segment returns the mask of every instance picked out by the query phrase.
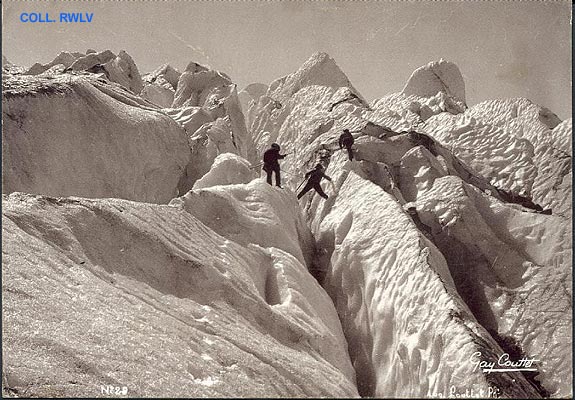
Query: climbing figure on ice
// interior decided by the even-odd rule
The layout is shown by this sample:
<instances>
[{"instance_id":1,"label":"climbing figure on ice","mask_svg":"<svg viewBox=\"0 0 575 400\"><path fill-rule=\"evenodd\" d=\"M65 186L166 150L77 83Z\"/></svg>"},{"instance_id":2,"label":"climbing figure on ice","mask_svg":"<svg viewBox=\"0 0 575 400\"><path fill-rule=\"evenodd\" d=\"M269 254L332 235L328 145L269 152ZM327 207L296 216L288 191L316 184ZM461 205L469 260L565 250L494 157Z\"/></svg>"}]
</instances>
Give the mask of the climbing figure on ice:
<instances>
[{"instance_id":1,"label":"climbing figure on ice","mask_svg":"<svg viewBox=\"0 0 575 400\"><path fill-rule=\"evenodd\" d=\"M332 182L332 179L328 176L323 173L324 168L322 164L317 164L314 170L310 171L305 174L305 178L307 179L307 183L297 197L299 199L305 195L309 190L314 189L322 197L325 199L328 199L328 195L322 190L320 183L323 177Z\"/></svg>"},{"instance_id":2,"label":"climbing figure on ice","mask_svg":"<svg viewBox=\"0 0 575 400\"><path fill-rule=\"evenodd\" d=\"M267 175L266 179L268 184L272 185L272 171L275 175L276 186L282 188L281 184L281 180L279 160L285 158L287 154L280 154L280 146L276 143L271 143L270 149L266 150L263 156L263 169Z\"/></svg>"},{"instance_id":3,"label":"climbing figure on ice","mask_svg":"<svg viewBox=\"0 0 575 400\"><path fill-rule=\"evenodd\" d=\"M339 148L341 149L346 148L348 153L349 159L351 162L353 159L353 155L352 146L354 143L354 139L349 130L348 129L344 129L343 133L340 135L339 140Z\"/></svg>"}]
</instances>

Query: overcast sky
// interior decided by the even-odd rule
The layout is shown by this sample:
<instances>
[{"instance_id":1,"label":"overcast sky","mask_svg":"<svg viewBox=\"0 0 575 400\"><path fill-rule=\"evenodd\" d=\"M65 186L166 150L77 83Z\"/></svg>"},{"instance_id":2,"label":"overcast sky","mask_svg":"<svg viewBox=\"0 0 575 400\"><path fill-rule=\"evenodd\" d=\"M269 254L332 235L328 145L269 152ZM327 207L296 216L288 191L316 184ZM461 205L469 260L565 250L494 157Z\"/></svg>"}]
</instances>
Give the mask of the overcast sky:
<instances>
[{"instance_id":1,"label":"overcast sky","mask_svg":"<svg viewBox=\"0 0 575 400\"><path fill-rule=\"evenodd\" d=\"M103 1L91 2L23 1L3 0L2 53L13 63L28 66L36 62L48 63L61 51L111 50L116 53L124 49L132 56L143 74L167 62L181 70L191 59L227 73L241 88L252 82L268 83L295 70L315 51L325 51L332 57L366 99L370 100L401 90L413 70L431 61L442 58L457 63L465 79L468 105L495 98L525 97L550 109L562 119L571 117L571 3L567 1L449 1L436 2L414 1L272 1ZM52 18L60 12L94 12L93 22L81 24L33 24L19 22L20 12L49 12Z\"/></svg>"}]
</instances>

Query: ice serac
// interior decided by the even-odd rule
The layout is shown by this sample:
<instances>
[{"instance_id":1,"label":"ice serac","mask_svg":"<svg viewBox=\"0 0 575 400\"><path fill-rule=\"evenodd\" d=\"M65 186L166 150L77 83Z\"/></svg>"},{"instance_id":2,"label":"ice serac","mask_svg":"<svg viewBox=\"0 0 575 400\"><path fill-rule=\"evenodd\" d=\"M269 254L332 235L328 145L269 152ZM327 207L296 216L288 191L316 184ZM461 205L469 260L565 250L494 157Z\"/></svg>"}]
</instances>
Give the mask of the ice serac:
<instances>
[{"instance_id":1,"label":"ice serac","mask_svg":"<svg viewBox=\"0 0 575 400\"><path fill-rule=\"evenodd\" d=\"M103 67L106 72L107 77L113 82L119 83L126 88L137 94L141 92L143 88L142 80L138 69L135 63L129 54L122 50L117 57L104 64Z\"/></svg>"},{"instance_id":2,"label":"ice serac","mask_svg":"<svg viewBox=\"0 0 575 400\"><path fill-rule=\"evenodd\" d=\"M249 113L248 127L253 137L259 152L263 152L264 149L277 139L279 130L292 109L291 100L300 90L305 90L310 87L315 86L326 88L331 88L339 93L339 98L332 103L333 108L341 105L352 104L360 106L367 106L366 102L361 95L353 86L347 77L328 54L317 52L310 57L296 72L278 79L271 83L265 95L260 96L258 102Z\"/></svg>"},{"instance_id":3,"label":"ice serac","mask_svg":"<svg viewBox=\"0 0 575 400\"><path fill-rule=\"evenodd\" d=\"M191 62L179 78L174 102L171 107L176 108L188 106L203 106L208 101L213 101L214 97L223 88L232 83L229 77L218 71L209 69L197 63Z\"/></svg>"},{"instance_id":4,"label":"ice serac","mask_svg":"<svg viewBox=\"0 0 575 400\"><path fill-rule=\"evenodd\" d=\"M332 304L296 257L278 248L239 244L216 233L179 206L158 205L114 199L55 198L14 193L3 197L3 349L3 387L10 394L25 397L100 397L103 384L126 389L130 397L357 397L350 365L338 320Z\"/></svg>"},{"instance_id":5,"label":"ice serac","mask_svg":"<svg viewBox=\"0 0 575 400\"><path fill-rule=\"evenodd\" d=\"M245 184L225 185L214 186L204 189L194 189L181 198L174 199L170 204L178 204L183 202L183 207L221 235L244 245L251 243L266 247L276 247L285 251L297 258L300 262L310 264L313 253L313 239L297 204L291 193L282 192L258 179ZM214 165L213 170L218 167Z\"/></svg>"},{"instance_id":6,"label":"ice serac","mask_svg":"<svg viewBox=\"0 0 575 400\"><path fill-rule=\"evenodd\" d=\"M361 98L360 94L353 86L347 77L327 53L317 52L312 55L296 72L279 79L271 83L266 95L279 102L283 103L298 91L304 87L312 85L317 85L335 88L343 87L347 87L351 89L353 94Z\"/></svg>"},{"instance_id":7,"label":"ice serac","mask_svg":"<svg viewBox=\"0 0 575 400\"><path fill-rule=\"evenodd\" d=\"M186 132L190 148L193 155L193 161L187 167L184 176L179 185L179 193L184 193L193 187L194 182L207 172L218 154L228 152L237 154L251 162L255 162L257 157L252 137L248 133L237 92L237 87L228 76L218 71L212 70L191 61L179 78L172 107L164 111L180 124Z\"/></svg>"},{"instance_id":8,"label":"ice serac","mask_svg":"<svg viewBox=\"0 0 575 400\"><path fill-rule=\"evenodd\" d=\"M119 85L99 81L89 76L58 75L51 77L10 76L5 74L3 82L3 194L18 191L56 196L111 197L158 203L168 202L177 192L177 185L189 160L190 154L183 130L170 118Z\"/></svg>"},{"instance_id":9,"label":"ice serac","mask_svg":"<svg viewBox=\"0 0 575 400\"><path fill-rule=\"evenodd\" d=\"M158 80L162 80L162 85L164 85L164 82L171 86L171 89L175 91L177 89L178 83L181 73L175 68L168 64L163 64L151 73L144 75L143 79L147 82L153 83Z\"/></svg>"},{"instance_id":10,"label":"ice serac","mask_svg":"<svg viewBox=\"0 0 575 400\"><path fill-rule=\"evenodd\" d=\"M105 78L111 81L119 84L136 94L139 94L143 88L142 78L136 65L131 56L123 50L116 56L111 50L106 50L98 53L94 52L74 58L76 59L65 67L71 71L78 72L84 71L95 73L102 73Z\"/></svg>"},{"instance_id":11,"label":"ice serac","mask_svg":"<svg viewBox=\"0 0 575 400\"><path fill-rule=\"evenodd\" d=\"M61 52L54 60L49 63L45 64L35 63L34 65L24 72L24 74L31 75L37 75L45 72L57 65L61 65L65 68L70 67L75 61L81 57L84 57L84 55L80 53Z\"/></svg>"},{"instance_id":12,"label":"ice serac","mask_svg":"<svg viewBox=\"0 0 575 400\"><path fill-rule=\"evenodd\" d=\"M175 91L177 88L179 78L181 74L179 71L168 64L164 64L151 73L147 74L142 77L143 82L143 88L141 94L142 97L163 108L170 108L174 100Z\"/></svg>"},{"instance_id":13,"label":"ice serac","mask_svg":"<svg viewBox=\"0 0 575 400\"><path fill-rule=\"evenodd\" d=\"M165 108L170 107L173 101L174 97L174 91L158 83L154 82L155 83L145 83L142 90L140 94L142 98L147 100L160 107Z\"/></svg>"},{"instance_id":14,"label":"ice serac","mask_svg":"<svg viewBox=\"0 0 575 400\"><path fill-rule=\"evenodd\" d=\"M255 173L251 167L248 161L232 153L222 153L216 157L210 169L207 173L194 183L193 189L201 189L213 186L246 183L250 182L255 177Z\"/></svg>"},{"instance_id":15,"label":"ice serac","mask_svg":"<svg viewBox=\"0 0 575 400\"><path fill-rule=\"evenodd\" d=\"M465 104L466 101L464 80L458 67L453 63L442 59L438 61L433 61L415 70L401 92L406 95L414 95L424 97L432 97L441 92L453 97Z\"/></svg>"},{"instance_id":16,"label":"ice serac","mask_svg":"<svg viewBox=\"0 0 575 400\"><path fill-rule=\"evenodd\" d=\"M254 83L247 86L238 93L238 96L242 110L246 119L247 124L249 124L250 118L250 111L257 103L260 97L264 95L268 91L268 86L264 84L260 83Z\"/></svg>"},{"instance_id":17,"label":"ice serac","mask_svg":"<svg viewBox=\"0 0 575 400\"><path fill-rule=\"evenodd\" d=\"M453 63L442 59L438 61L433 61L415 70L412 74L401 92L389 94L379 99L374 100L369 106L378 114L393 112L399 114L411 126L407 129L417 129L430 118L435 115L441 115L445 113L456 115L466 111L465 84L459 68Z\"/></svg>"},{"instance_id":18,"label":"ice serac","mask_svg":"<svg viewBox=\"0 0 575 400\"><path fill-rule=\"evenodd\" d=\"M542 203L547 205L557 214L562 214L567 217L571 217L572 207L572 119L570 118L557 125L551 132L551 139L546 145L542 146L542 150L539 157L540 161L538 165L540 169L534 181L533 197Z\"/></svg>"},{"instance_id":19,"label":"ice serac","mask_svg":"<svg viewBox=\"0 0 575 400\"><path fill-rule=\"evenodd\" d=\"M97 65L101 65L109 62L116 58L116 55L110 50L106 50L101 52L95 53L90 53L78 58L69 66L72 71L85 71L90 69Z\"/></svg>"}]
</instances>

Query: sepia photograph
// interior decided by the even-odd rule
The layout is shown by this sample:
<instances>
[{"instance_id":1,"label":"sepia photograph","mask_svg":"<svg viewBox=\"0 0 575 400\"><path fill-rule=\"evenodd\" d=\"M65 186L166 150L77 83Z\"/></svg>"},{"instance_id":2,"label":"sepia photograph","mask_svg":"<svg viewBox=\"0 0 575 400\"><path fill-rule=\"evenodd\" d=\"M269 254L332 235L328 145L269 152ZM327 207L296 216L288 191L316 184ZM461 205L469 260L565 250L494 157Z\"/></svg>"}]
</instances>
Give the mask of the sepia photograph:
<instances>
[{"instance_id":1,"label":"sepia photograph","mask_svg":"<svg viewBox=\"0 0 575 400\"><path fill-rule=\"evenodd\" d=\"M530 398L573 398L572 255L572 3L567 0L93 0L2 0L2 398Z\"/></svg>"}]
</instances>

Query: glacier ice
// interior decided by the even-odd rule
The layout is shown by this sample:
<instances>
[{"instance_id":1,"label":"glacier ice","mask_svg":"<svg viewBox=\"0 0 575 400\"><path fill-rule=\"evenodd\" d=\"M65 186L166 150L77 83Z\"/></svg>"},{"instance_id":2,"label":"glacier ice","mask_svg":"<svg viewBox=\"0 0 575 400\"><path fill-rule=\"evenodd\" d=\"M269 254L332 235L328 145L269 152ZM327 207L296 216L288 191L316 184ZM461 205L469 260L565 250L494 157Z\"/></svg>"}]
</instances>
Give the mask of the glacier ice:
<instances>
[{"instance_id":1,"label":"glacier ice","mask_svg":"<svg viewBox=\"0 0 575 400\"><path fill-rule=\"evenodd\" d=\"M571 119L560 121L551 111L522 98L491 100L468 106L461 70L449 60L433 61L415 70L401 91L367 103L329 55L315 52L298 70L268 84L252 84L240 91L228 75L191 61L181 73L167 63L142 76L127 53L62 53L51 63L24 70L5 68L3 106L3 273L4 393L28 396L92 396L103 379L127 385L131 395L145 397L460 397L470 393L476 397L568 397L572 395L572 338ZM259 176L258 158L273 141L291 154L282 162L284 189L270 186ZM320 161L335 183L325 186L328 201L312 193L297 201L295 190L307 171ZM503 356L538 359L536 372L485 373L477 365ZM353 163L337 146L338 137L346 127L355 136Z\"/></svg>"}]
</instances>

